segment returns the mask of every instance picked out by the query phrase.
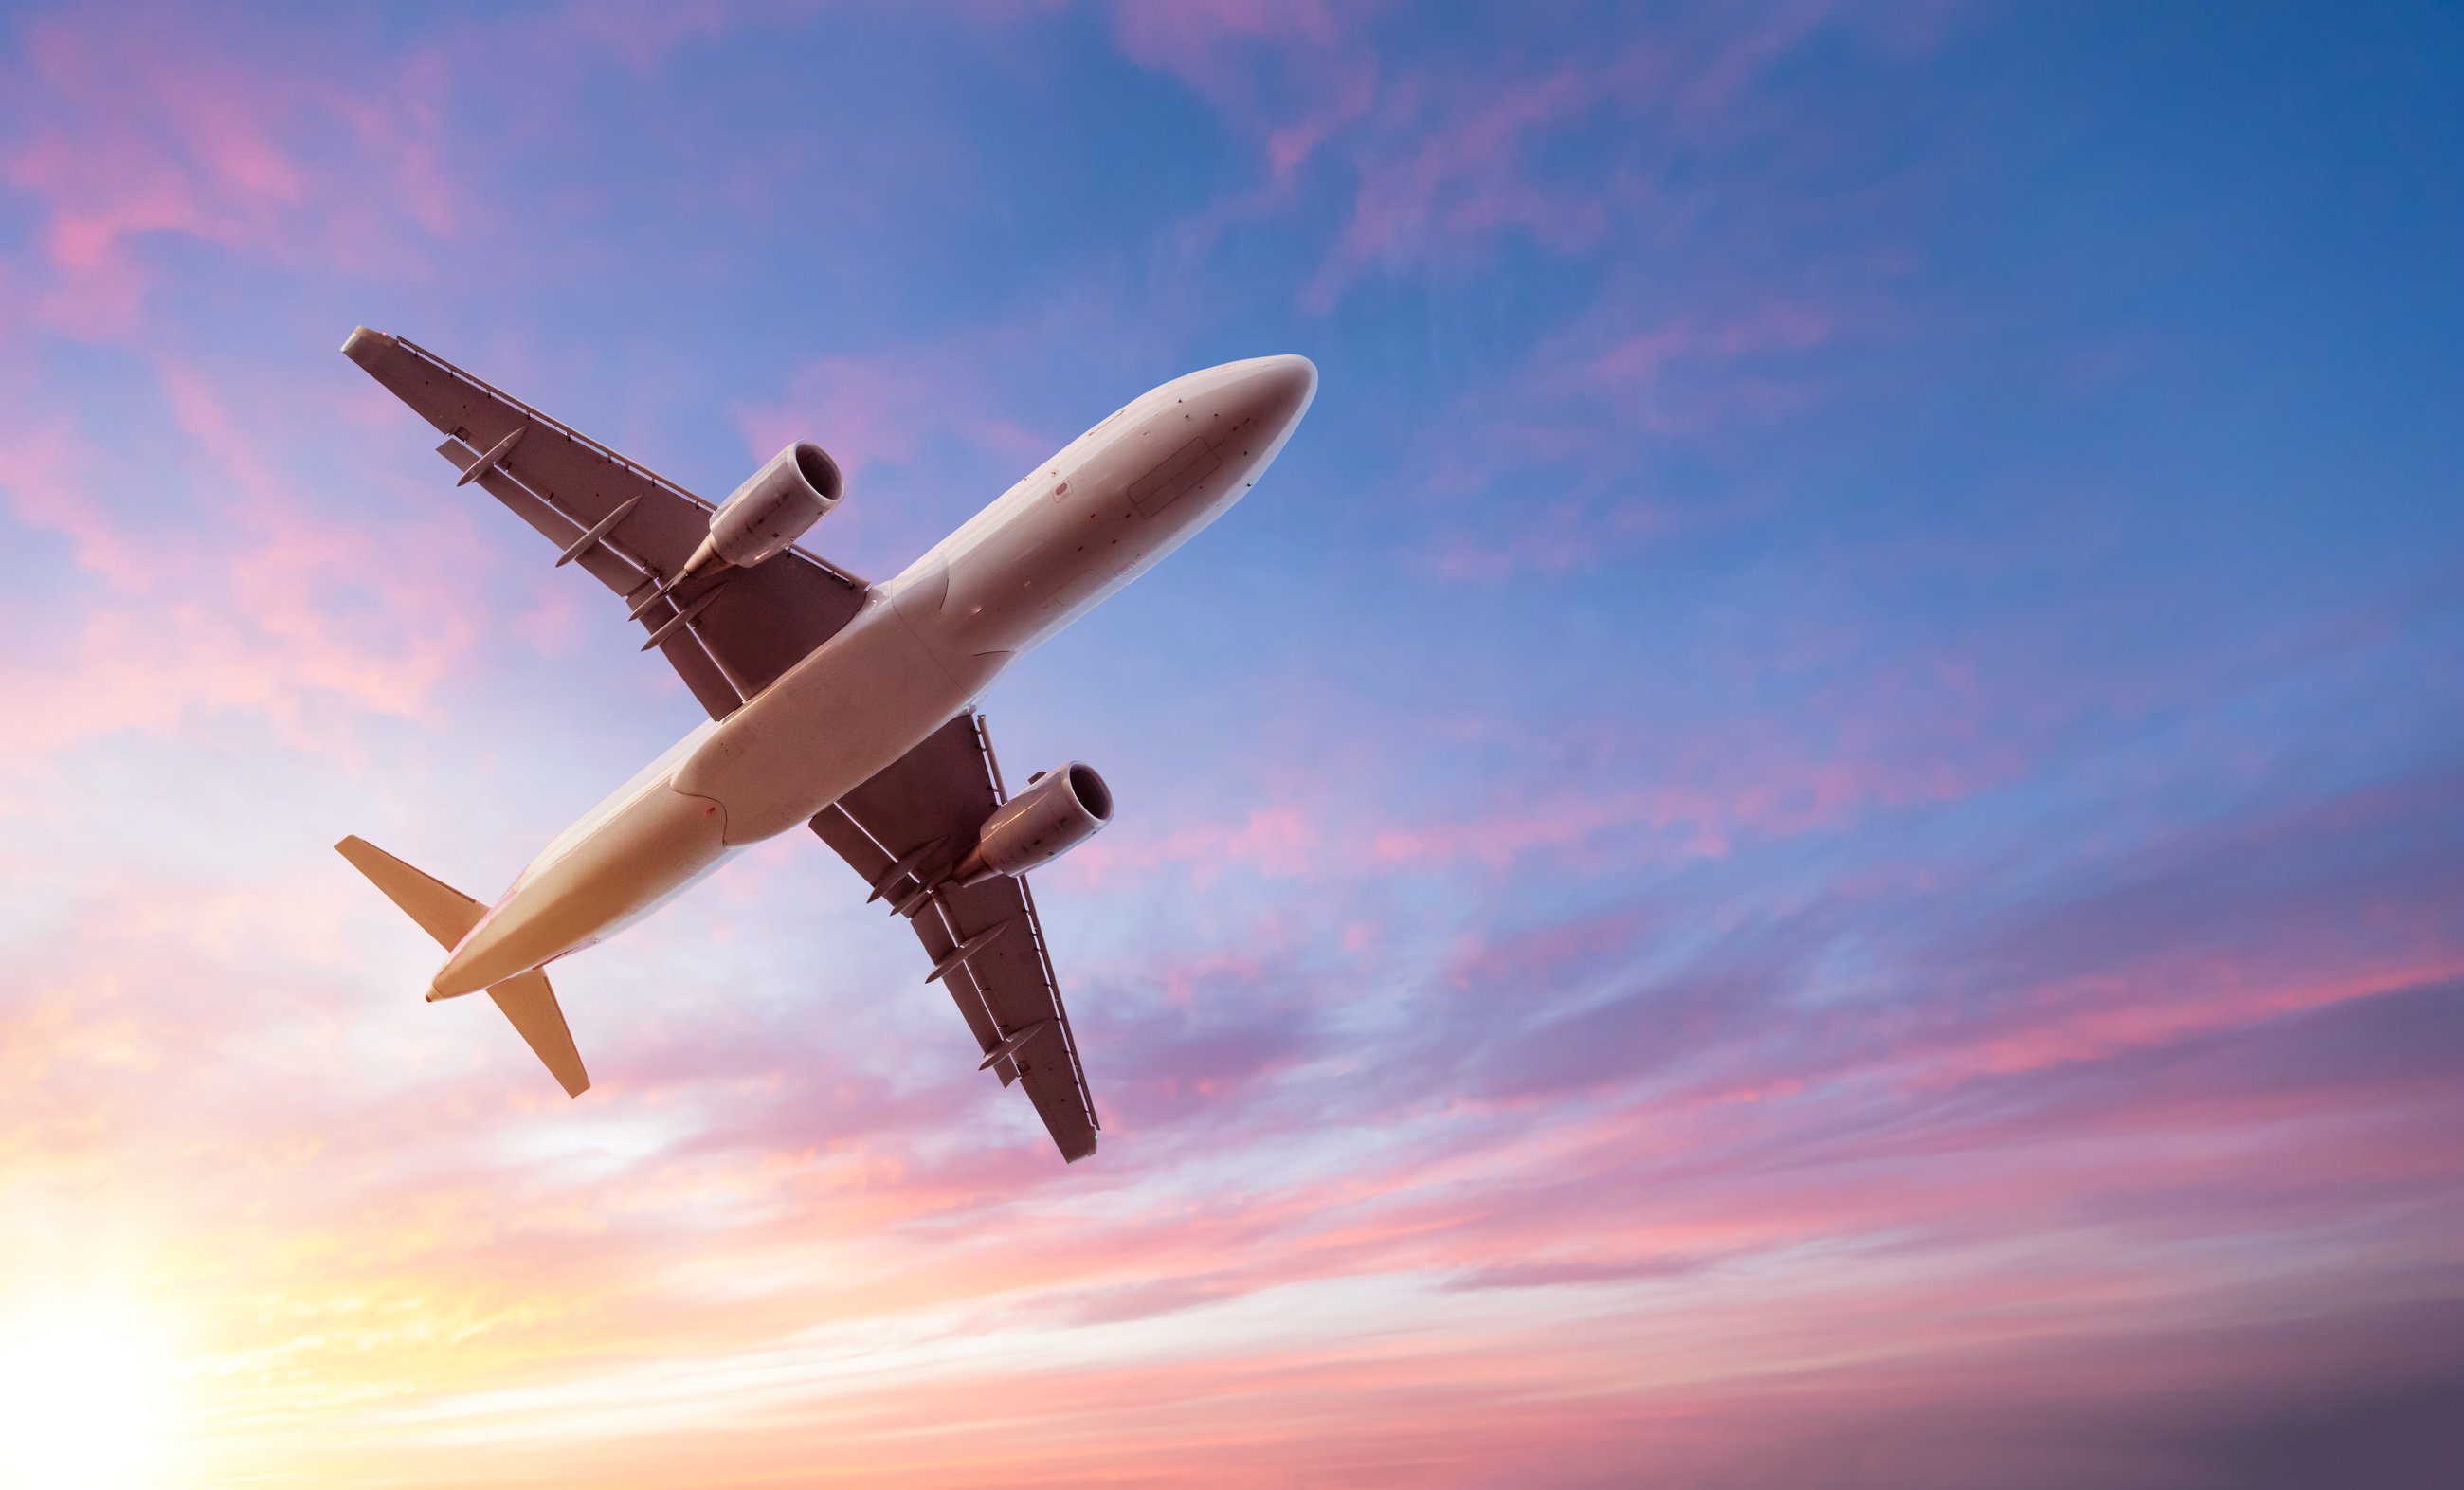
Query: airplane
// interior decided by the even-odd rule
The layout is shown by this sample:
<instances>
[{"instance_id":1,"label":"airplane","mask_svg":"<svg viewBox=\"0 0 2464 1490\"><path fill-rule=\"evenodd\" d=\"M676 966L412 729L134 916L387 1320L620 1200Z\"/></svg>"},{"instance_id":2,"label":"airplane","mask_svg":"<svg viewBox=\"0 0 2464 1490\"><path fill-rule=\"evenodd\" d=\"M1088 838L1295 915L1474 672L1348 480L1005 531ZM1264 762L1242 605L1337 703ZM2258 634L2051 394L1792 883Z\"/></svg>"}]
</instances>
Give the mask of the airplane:
<instances>
[{"instance_id":1,"label":"airplane","mask_svg":"<svg viewBox=\"0 0 2464 1490\"><path fill-rule=\"evenodd\" d=\"M1315 366L1294 354L1236 361L1169 381L1117 410L1032 471L892 579L872 585L796 545L845 495L841 468L817 443L793 442L715 505L404 339L359 326L341 351L446 435L437 453L557 547L556 565L576 567L614 591L710 717L541 849L493 905L480 903L354 835L335 847L448 953L425 994L430 1002L485 990L570 1097L591 1083L543 968L645 917L748 846L806 825L913 931L967 1026L986 1069L1023 1088L1067 1162L1094 1153L1100 1124L1025 876L1090 837L1113 817L1112 792L1092 767L1071 761L1007 790L976 701L1005 668L1212 523L1247 492L1285 446L1317 391Z\"/></svg>"}]
</instances>

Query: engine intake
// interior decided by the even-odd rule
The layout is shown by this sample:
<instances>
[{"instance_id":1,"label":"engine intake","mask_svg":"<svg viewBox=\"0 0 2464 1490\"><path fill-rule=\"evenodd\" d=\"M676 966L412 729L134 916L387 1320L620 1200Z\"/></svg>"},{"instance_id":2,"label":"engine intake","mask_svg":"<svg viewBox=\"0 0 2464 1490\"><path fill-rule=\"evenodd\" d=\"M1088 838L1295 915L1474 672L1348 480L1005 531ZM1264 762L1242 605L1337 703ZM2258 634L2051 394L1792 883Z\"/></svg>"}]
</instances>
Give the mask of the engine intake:
<instances>
[{"instance_id":1,"label":"engine intake","mask_svg":"<svg viewBox=\"0 0 2464 1490\"><path fill-rule=\"evenodd\" d=\"M1113 801L1109 787L1090 766L1073 762L1045 776L993 812L980 828L977 844L958 863L951 876L959 886L975 884L998 875L1018 876L1053 860L1098 832L1112 816Z\"/></svg>"},{"instance_id":2,"label":"engine intake","mask_svg":"<svg viewBox=\"0 0 2464 1490\"><path fill-rule=\"evenodd\" d=\"M744 482L714 512L709 545L717 557L738 567L754 566L784 550L839 502L844 491L843 475L834 460L817 444L802 440L783 449Z\"/></svg>"}]
</instances>

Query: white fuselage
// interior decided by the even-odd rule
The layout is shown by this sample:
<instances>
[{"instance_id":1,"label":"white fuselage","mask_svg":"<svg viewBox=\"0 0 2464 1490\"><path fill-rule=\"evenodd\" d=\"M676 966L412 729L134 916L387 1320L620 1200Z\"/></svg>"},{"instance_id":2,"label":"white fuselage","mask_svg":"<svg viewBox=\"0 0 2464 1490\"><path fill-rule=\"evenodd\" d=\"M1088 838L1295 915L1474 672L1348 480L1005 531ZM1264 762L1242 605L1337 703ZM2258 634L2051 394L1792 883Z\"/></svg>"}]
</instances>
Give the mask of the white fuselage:
<instances>
[{"instance_id":1,"label":"white fuselage","mask_svg":"<svg viewBox=\"0 0 2464 1490\"><path fill-rule=\"evenodd\" d=\"M733 852L800 825L890 765L963 709L1012 661L1160 559L1239 500L1281 449L1315 393L1315 369L1303 358L1283 356L1232 363L1185 376L1145 394L1070 443L897 576L873 589L850 623L724 720L702 724L550 843L451 955L429 988L430 999L476 991L603 939L711 872Z\"/></svg>"}]
</instances>

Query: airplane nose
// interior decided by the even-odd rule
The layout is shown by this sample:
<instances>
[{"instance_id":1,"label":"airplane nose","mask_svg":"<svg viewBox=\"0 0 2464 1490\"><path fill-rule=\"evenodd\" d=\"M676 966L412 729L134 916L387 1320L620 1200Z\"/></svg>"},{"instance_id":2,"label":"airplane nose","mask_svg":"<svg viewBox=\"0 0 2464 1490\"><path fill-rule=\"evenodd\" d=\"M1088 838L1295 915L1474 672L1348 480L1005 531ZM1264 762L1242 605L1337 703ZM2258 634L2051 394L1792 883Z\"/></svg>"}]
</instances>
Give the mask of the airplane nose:
<instances>
[{"instance_id":1,"label":"airplane nose","mask_svg":"<svg viewBox=\"0 0 2464 1490\"><path fill-rule=\"evenodd\" d=\"M1311 403L1318 385L1317 369L1307 357L1287 354L1255 359L1245 367L1240 378L1240 392L1244 411L1279 433L1288 431Z\"/></svg>"}]
</instances>

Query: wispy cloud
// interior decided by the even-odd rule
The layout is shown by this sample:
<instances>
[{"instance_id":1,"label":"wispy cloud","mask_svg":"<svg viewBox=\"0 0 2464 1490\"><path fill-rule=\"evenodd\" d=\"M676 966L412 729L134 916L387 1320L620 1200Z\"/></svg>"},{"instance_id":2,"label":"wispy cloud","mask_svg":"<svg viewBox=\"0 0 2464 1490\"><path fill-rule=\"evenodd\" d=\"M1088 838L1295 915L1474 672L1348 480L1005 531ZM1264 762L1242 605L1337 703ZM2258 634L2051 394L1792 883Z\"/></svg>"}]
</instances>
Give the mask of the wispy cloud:
<instances>
[{"instance_id":1,"label":"wispy cloud","mask_svg":"<svg viewBox=\"0 0 2464 1490\"><path fill-rule=\"evenodd\" d=\"M2126 186L2196 144L2112 81L2189 65L2125 18L2063 51L2057 27L1935 7L1881 17L1831 5L1482 13L1218 0L1184 6L764 4L324 17L279 29L180 7L29 13L0 41L1 758L0 1297L103 1299L174 1342L182 1464L196 1483L759 1483L811 1474L938 1484L1518 1482L2234 1487L2316 1481L2362 1440L2435 1464L2455 1372L2464 874L2454 524L2438 494L2447 343L2361 367L2396 336L2343 298L2380 282L2433 328L2451 279L2413 262L2355 201L2185 251ZM883 577L1143 383L1226 357L1297 346L1325 371L1311 422L1258 494L986 701L1011 762L1097 758L1122 789L1122 819L1037 880L1106 1133L1097 1160L1067 1168L846 867L791 834L556 975L596 1087L568 1102L484 1001L420 1002L437 950L326 847L361 831L477 895L694 717L593 589L433 459L427 431L333 351L353 320L387 321L713 494L789 438L820 438L855 477L820 546ZM2291 182L2345 190L2344 142L2167 177L2167 195L2255 222ZM2294 58L2299 89L2235 80L2256 50L2196 64L2245 122L2371 71ZM2281 248L2328 334L2236 279L2228 325L2193 309ZM2427 142L2441 116L2379 87L2301 118L2326 139L2348 113Z\"/></svg>"},{"instance_id":2,"label":"wispy cloud","mask_svg":"<svg viewBox=\"0 0 2464 1490\"><path fill-rule=\"evenodd\" d=\"M367 50L333 47L334 32L316 26L289 33L275 48L230 49L203 18L175 7L144 7L110 12L57 12L27 18L7 72L17 137L0 157L0 179L39 205L41 268L32 300L42 322L80 335L124 336L136 330L157 275L148 241L190 237L252 258L384 277L416 274L423 245L453 234L467 216L446 151L440 112L448 75L433 53L374 66Z\"/></svg>"}]
</instances>

